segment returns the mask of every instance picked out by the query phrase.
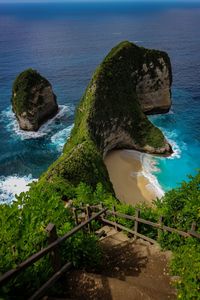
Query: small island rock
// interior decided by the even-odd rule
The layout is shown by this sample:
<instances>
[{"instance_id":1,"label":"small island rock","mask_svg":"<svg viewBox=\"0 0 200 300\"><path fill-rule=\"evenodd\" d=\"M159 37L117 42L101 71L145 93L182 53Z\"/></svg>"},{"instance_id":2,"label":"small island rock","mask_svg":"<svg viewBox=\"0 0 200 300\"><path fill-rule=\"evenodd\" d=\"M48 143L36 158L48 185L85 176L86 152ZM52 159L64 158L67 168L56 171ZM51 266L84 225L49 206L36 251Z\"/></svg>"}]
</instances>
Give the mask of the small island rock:
<instances>
[{"instance_id":1,"label":"small island rock","mask_svg":"<svg viewBox=\"0 0 200 300\"><path fill-rule=\"evenodd\" d=\"M53 92L52 87L48 80L41 76L37 71L32 69L28 69L18 75L13 85L12 96L12 109L15 114L18 121L19 125L22 130L31 131L37 131L41 125L51 118L55 116L58 111L58 107L55 94Z\"/></svg>"}]
</instances>

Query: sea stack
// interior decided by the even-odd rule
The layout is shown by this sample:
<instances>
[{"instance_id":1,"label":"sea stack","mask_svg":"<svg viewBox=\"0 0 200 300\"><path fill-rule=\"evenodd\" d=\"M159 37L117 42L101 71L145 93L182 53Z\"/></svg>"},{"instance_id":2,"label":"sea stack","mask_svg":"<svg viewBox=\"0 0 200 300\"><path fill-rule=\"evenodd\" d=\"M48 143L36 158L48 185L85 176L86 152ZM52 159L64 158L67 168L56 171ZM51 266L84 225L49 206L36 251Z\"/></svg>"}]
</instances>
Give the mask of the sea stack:
<instances>
[{"instance_id":1,"label":"sea stack","mask_svg":"<svg viewBox=\"0 0 200 300\"><path fill-rule=\"evenodd\" d=\"M56 96L53 91L51 85L47 79L42 76L35 70L31 69L27 69L18 75L13 85L12 94L12 109L15 114L18 121L19 125L22 130L31 131L37 131L41 125L51 118L55 116L58 111L58 105L56 100Z\"/></svg>"},{"instance_id":2,"label":"sea stack","mask_svg":"<svg viewBox=\"0 0 200 300\"><path fill-rule=\"evenodd\" d=\"M88 117L87 124L91 137L104 156L112 149L127 148L149 153L169 155L172 151L171 147L160 130L151 123L145 114L164 113L168 112L171 106L170 90L172 81L172 77L170 60L167 53L161 51L148 49L140 47L128 41L124 41L113 48L96 71L92 79L80 106L80 114L84 114L86 103L90 104L88 107Z\"/></svg>"}]
</instances>

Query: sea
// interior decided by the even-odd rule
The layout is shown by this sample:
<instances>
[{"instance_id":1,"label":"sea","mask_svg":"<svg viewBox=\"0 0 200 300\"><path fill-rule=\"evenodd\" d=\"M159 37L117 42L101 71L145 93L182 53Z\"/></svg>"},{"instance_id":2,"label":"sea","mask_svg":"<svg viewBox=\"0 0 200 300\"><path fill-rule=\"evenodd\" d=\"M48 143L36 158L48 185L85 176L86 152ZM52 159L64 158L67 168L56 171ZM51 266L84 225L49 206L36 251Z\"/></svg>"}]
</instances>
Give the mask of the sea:
<instances>
[{"instance_id":1,"label":"sea","mask_svg":"<svg viewBox=\"0 0 200 300\"><path fill-rule=\"evenodd\" d=\"M93 72L113 46L124 40L129 40L141 46L167 51L171 59L173 74L172 96L173 104L170 113L163 115L150 116L150 120L162 130L173 146L174 154L170 157L164 158L145 156L143 161L146 176L153 182L155 186L164 192L178 186L183 180L187 181L190 174L195 175L199 169L200 163L200 2L136 2L105 2L72 3L56 3L0 4L0 203L11 203L17 194L28 189L27 184L37 179L62 152L62 148L68 137L73 127L75 109L89 82ZM12 85L15 78L19 73L29 67L37 70L51 82L59 104L59 114L42 126L38 132L24 132L20 130L11 108L11 100Z\"/></svg>"}]
</instances>

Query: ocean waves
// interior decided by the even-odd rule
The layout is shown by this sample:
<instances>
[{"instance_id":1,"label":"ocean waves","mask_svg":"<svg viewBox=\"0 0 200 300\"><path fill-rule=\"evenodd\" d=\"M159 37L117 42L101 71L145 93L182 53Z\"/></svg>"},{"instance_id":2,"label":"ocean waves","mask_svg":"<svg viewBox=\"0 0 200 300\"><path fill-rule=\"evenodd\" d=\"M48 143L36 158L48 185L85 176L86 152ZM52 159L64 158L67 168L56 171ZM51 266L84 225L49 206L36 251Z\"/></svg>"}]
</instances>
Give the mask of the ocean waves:
<instances>
[{"instance_id":1,"label":"ocean waves","mask_svg":"<svg viewBox=\"0 0 200 300\"><path fill-rule=\"evenodd\" d=\"M27 131L25 131L21 130L14 114L12 111L11 107L10 107L2 112L0 116L0 119L6 128L6 129L10 134L16 138L20 138L22 140L40 138L46 136L56 129L56 127L60 128L60 123L64 122L67 117L73 114L75 108L64 105L59 105L59 111L54 118L53 118L49 120L44 124L43 124L37 132Z\"/></svg>"},{"instance_id":2,"label":"ocean waves","mask_svg":"<svg viewBox=\"0 0 200 300\"><path fill-rule=\"evenodd\" d=\"M0 197L1 203L6 203L8 204L15 200L15 195L19 195L21 192L25 192L29 190L30 186L28 185L32 182L37 180L31 177L33 176L31 174L27 176L20 177L16 175L10 176L4 177L6 176L0 176Z\"/></svg>"},{"instance_id":3,"label":"ocean waves","mask_svg":"<svg viewBox=\"0 0 200 300\"><path fill-rule=\"evenodd\" d=\"M148 179L149 183L147 186L147 187L150 191L153 190L159 199L160 198L164 196L164 191L160 184L159 184L156 174L160 172L160 169L158 168L156 160L154 156L147 154L141 154L142 170L142 175Z\"/></svg>"},{"instance_id":4,"label":"ocean waves","mask_svg":"<svg viewBox=\"0 0 200 300\"><path fill-rule=\"evenodd\" d=\"M0 113L1 132L4 136L4 143L1 144L1 150L3 154L0 158L0 203L9 203L13 201L15 197L15 194L19 194L23 191L27 191L29 187L26 185L39 177L41 173L45 171L52 162L55 161L60 154L65 143L68 138L73 127L73 117L74 109L73 105L69 106L65 105L60 105L58 114L53 118L40 127L40 129L36 132L26 132L20 129L17 120L10 107Z\"/></svg>"},{"instance_id":5,"label":"ocean waves","mask_svg":"<svg viewBox=\"0 0 200 300\"><path fill-rule=\"evenodd\" d=\"M180 184L183 180L188 181L188 175L195 175L200 164L199 157L199 125L198 121L199 112L199 108L193 100L192 94L187 91L176 89L173 92L173 104L172 111L167 114L151 116L150 119L156 126L160 128L171 145L172 145L173 153L170 157L155 157L155 160L158 170L153 172L162 188L166 191L181 185Z\"/></svg>"},{"instance_id":6,"label":"ocean waves","mask_svg":"<svg viewBox=\"0 0 200 300\"><path fill-rule=\"evenodd\" d=\"M68 127L63 129L56 133L51 137L51 141L52 145L55 145L58 151L62 151L62 149L64 145L69 137L72 129L74 125L73 124L69 126Z\"/></svg>"},{"instance_id":7,"label":"ocean waves","mask_svg":"<svg viewBox=\"0 0 200 300\"><path fill-rule=\"evenodd\" d=\"M170 132L171 131L168 131L163 128L162 129L162 130L168 141L171 144L173 152L167 159L179 159L181 158L182 148L186 147L186 145L182 142L181 141L181 145L177 143L178 137L178 135L176 131L175 130Z\"/></svg>"}]
</instances>

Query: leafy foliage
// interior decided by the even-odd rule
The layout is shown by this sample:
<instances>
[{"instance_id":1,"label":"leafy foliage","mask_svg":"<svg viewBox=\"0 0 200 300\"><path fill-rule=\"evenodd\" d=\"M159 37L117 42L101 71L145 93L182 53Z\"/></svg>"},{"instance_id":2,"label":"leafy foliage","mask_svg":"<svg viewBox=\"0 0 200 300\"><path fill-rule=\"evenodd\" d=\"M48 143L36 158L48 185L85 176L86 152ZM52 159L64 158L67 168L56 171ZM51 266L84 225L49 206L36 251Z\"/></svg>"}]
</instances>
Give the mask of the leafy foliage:
<instances>
[{"instance_id":1,"label":"leafy foliage","mask_svg":"<svg viewBox=\"0 0 200 300\"><path fill-rule=\"evenodd\" d=\"M185 300L196 300L200 299L200 242L198 239L192 238L187 239L175 234L165 232L161 234L159 241L163 248L173 250L174 256L171 265L172 274L180 276L180 280L175 283L178 290L178 298ZM198 172L196 176L189 176L190 180L189 182L184 182L178 187L166 193L163 199L155 201L158 213L163 215L165 224L171 227L186 231L190 230L193 222L195 222L198 226L200 219L200 172ZM200 228L197 226L196 231L200 233Z\"/></svg>"},{"instance_id":2,"label":"leafy foliage","mask_svg":"<svg viewBox=\"0 0 200 300\"><path fill-rule=\"evenodd\" d=\"M50 222L56 225L58 235L61 236L72 229L75 225L70 210L64 207L64 203L60 200L63 190L58 189L57 194L52 186L44 187L40 184L33 183L29 192L21 193L11 205L2 204L0 212L0 222L1 226L0 235L0 272L1 274L15 267L30 256L35 253L48 244L47 235L45 229ZM101 252L96 241L96 236L79 233L62 244L61 251L63 263L69 260L73 262L75 266L98 265L101 257ZM22 297L19 299L27 299L29 294L43 283L49 276L52 272L51 266L48 255L47 255L25 271L4 288L2 292L6 297ZM53 188L54 193L51 192Z\"/></svg>"},{"instance_id":3,"label":"leafy foliage","mask_svg":"<svg viewBox=\"0 0 200 300\"><path fill-rule=\"evenodd\" d=\"M160 214L165 216L165 223L170 226L184 230L189 230L193 221L199 224L200 220L200 172L198 172L196 176L189 176L190 180L189 182L183 182L179 187L172 190L165 194L164 198L156 201L156 205L158 209Z\"/></svg>"},{"instance_id":4,"label":"leafy foliage","mask_svg":"<svg viewBox=\"0 0 200 300\"><path fill-rule=\"evenodd\" d=\"M175 282L175 286L177 287L178 291L178 299L189 300L196 300L200 299L200 243L198 243L193 239L189 239L185 245L179 247L178 246L173 259L171 263L171 270L172 274L180 276Z\"/></svg>"}]
</instances>

